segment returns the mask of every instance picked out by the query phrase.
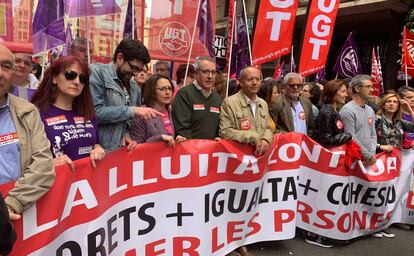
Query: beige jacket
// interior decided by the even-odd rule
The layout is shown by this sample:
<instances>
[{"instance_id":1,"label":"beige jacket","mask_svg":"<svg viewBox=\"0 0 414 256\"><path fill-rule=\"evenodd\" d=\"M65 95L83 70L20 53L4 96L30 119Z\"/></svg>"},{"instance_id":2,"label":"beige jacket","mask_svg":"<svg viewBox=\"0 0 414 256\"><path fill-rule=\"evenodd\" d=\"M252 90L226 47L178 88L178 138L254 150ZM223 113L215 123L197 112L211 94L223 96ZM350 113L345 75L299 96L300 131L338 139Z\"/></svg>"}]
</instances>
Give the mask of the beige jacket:
<instances>
[{"instance_id":1,"label":"beige jacket","mask_svg":"<svg viewBox=\"0 0 414 256\"><path fill-rule=\"evenodd\" d=\"M269 123L269 113L267 104L262 98L258 98L256 110L256 118L253 117L251 106L247 103L245 94L240 90L239 92L225 99L222 104L220 113L219 136L224 139L234 140L243 143L248 143L254 145L260 139L264 139L270 144L272 144L273 138L273 133L270 128Z\"/></svg>"},{"instance_id":2,"label":"beige jacket","mask_svg":"<svg viewBox=\"0 0 414 256\"><path fill-rule=\"evenodd\" d=\"M10 97L10 111L19 137L20 149L21 176L15 183L14 188L12 188L5 199L8 206L17 213L21 213L46 193L52 185L55 179L55 175L52 158L52 154L50 150L50 143L45 134L44 127L37 109L34 105L24 100L10 94L7 96Z\"/></svg>"}]
</instances>

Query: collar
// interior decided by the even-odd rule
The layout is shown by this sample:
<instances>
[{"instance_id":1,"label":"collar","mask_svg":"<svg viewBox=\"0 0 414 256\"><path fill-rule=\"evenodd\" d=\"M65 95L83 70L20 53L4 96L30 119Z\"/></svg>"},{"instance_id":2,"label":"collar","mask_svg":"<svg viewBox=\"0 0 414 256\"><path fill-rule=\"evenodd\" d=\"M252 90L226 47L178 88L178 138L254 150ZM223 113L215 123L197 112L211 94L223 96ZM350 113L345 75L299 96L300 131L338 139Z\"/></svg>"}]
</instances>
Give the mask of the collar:
<instances>
[{"instance_id":1,"label":"collar","mask_svg":"<svg viewBox=\"0 0 414 256\"><path fill-rule=\"evenodd\" d=\"M198 90L203 94L206 98L210 96L212 92L211 89L208 91L207 91L200 86L196 80L195 79L193 83L194 85L197 89Z\"/></svg>"},{"instance_id":2,"label":"collar","mask_svg":"<svg viewBox=\"0 0 414 256\"><path fill-rule=\"evenodd\" d=\"M3 109L9 107L10 103L10 97L9 97L7 92L6 91L3 103L0 107L0 109Z\"/></svg>"},{"instance_id":3,"label":"collar","mask_svg":"<svg viewBox=\"0 0 414 256\"><path fill-rule=\"evenodd\" d=\"M243 93L241 89L240 91L244 98L247 104L257 104L259 100L259 97L257 97L257 94L255 100L252 100L244 94L244 91Z\"/></svg>"}]
</instances>

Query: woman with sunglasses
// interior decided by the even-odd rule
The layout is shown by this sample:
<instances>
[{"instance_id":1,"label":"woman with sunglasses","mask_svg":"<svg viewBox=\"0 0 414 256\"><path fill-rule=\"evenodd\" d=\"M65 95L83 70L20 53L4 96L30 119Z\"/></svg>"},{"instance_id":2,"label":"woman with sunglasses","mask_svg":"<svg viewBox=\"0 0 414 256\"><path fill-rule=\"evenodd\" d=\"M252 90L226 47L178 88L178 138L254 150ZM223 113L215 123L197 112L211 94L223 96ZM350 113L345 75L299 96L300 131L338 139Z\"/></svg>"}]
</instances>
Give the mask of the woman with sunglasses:
<instances>
[{"instance_id":1,"label":"woman with sunglasses","mask_svg":"<svg viewBox=\"0 0 414 256\"><path fill-rule=\"evenodd\" d=\"M146 120L141 117L134 117L131 125L130 132L131 139L139 143L162 141L166 142L168 146L174 147L175 141L180 142L185 139L179 135L174 141L174 128L171 119L170 108L170 104L172 100L173 90L173 82L168 78L158 74L150 76L145 85L145 90L143 95L146 106L150 107L162 113L165 116L157 116L154 118Z\"/></svg>"},{"instance_id":2,"label":"woman with sunglasses","mask_svg":"<svg viewBox=\"0 0 414 256\"><path fill-rule=\"evenodd\" d=\"M93 167L95 167L95 160L102 160L106 154L98 142L98 137L97 126L95 122L95 111L93 106L89 84L89 69L87 64L77 57L71 56L66 56L58 59L47 69L36 93L33 97L32 103L38 107L44 124L46 134L51 143L55 166L69 164L73 171L74 166L72 161L89 156Z\"/></svg>"}]
</instances>

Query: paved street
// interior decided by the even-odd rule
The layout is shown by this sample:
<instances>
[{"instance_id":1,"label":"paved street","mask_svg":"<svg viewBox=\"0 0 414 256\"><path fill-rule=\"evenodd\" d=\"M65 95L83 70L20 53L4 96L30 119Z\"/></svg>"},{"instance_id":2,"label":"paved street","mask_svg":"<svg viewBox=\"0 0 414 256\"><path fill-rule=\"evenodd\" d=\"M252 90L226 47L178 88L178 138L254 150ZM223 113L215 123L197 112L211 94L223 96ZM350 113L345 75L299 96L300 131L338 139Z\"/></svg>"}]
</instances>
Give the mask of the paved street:
<instances>
[{"instance_id":1,"label":"paved street","mask_svg":"<svg viewBox=\"0 0 414 256\"><path fill-rule=\"evenodd\" d=\"M414 256L414 230L408 231L397 228L389 228L396 234L396 238L383 238L381 239L370 237L361 238L353 240L349 245L332 247L333 248L323 248L306 243L302 237L298 237L294 239L283 241L267 242L255 244L249 247L251 251L255 253L256 256L280 256L284 255L301 256L315 255L328 256L380 256Z\"/></svg>"}]
</instances>

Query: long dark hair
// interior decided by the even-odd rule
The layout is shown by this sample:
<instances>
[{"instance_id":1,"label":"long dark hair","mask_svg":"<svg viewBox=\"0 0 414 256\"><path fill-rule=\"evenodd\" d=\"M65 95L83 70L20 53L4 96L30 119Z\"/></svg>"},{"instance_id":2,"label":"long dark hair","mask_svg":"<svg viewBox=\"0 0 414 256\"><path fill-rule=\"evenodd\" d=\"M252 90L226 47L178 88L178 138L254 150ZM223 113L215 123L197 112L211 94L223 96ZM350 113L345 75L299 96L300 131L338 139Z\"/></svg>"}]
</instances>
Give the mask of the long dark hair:
<instances>
[{"instance_id":1,"label":"long dark hair","mask_svg":"<svg viewBox=\"0 0 414 256\"><path fill-rule=\"evenodd\" d=\"M83 61L77 57L73 56L64 56L66 57L61 57L55 61L53 63L45 72L44 76L37 90L32 99L32 103L37 106L40 111L44 113L47 113L51 104L55 103L56 99L58 95L58 91L55 84L53 83L53 79L72 65L76 63L80 66L83 74L89 76L89 69L87 63ZM93 105L92 98L88 81L85 85L80 95L74 98L72 106L76 113L83 117L87 120L91 120L95 118L95 110Z\"/></svg>"}]
</instances>

